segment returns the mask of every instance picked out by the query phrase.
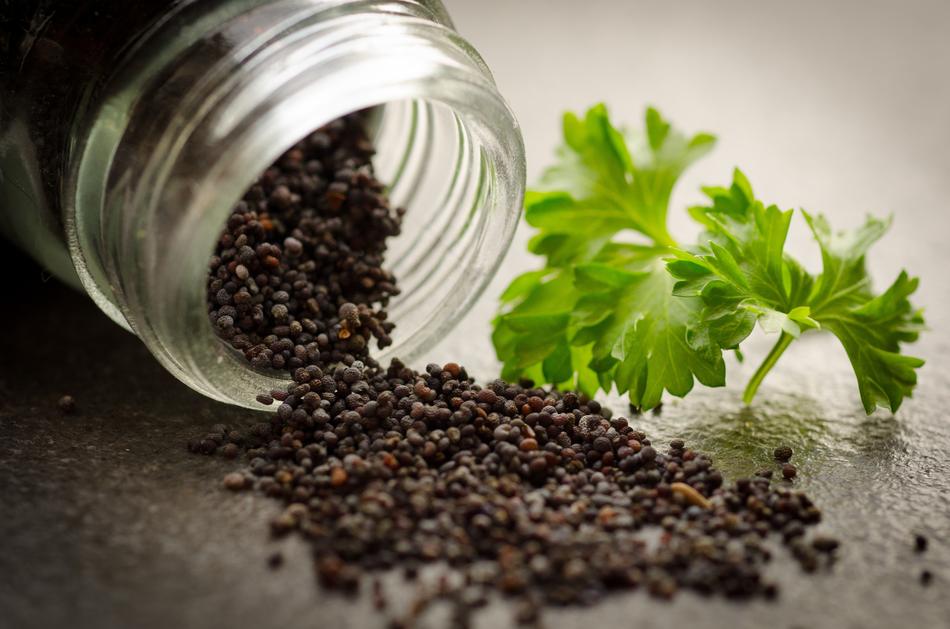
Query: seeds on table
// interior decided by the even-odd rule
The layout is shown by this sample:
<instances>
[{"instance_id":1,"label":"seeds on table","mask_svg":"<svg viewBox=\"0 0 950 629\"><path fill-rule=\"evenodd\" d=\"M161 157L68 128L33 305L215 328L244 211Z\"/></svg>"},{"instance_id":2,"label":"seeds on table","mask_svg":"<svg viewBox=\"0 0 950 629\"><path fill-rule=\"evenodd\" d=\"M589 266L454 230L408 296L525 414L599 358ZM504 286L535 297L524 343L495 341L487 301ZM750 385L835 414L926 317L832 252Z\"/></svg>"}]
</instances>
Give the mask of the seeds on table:
<instances>
[{"instance_id":1,"label":"seeds on table","mask_svg":"<svg viewBox=\"0 0 950 629\"><path fill-rule=\"evenodd\" d=\"M787 445L781 445L774 450L774 458L778 461L784 463L789 462L793 455L793 451L791 447Z\"/></svg>"},{"instance_id":2,"label":"seeds on table","mask_svg":"<svg viewBox=\"0 0 950 629\"><path fill-rule=\"evenodd\" d=\"M223 480L224 486L228 489L235 491L243 489L247 486L245 476L239 472L233 472L226 475Z\"/></svg>"},{"instance_id":3,"label":"seeds on table","mask_svg":"<svg viewBox=\"0 0 950 629\"><path fill-rule=\"evenodd\" d=\"M458 362L431 363L419 372L394 359L386 368L371 358L371 340L380 348L393 343L386 307L398 290L396 279L382 264L388 238L399 233L403 210L393 210L369 163L372 153L358 114L323 127L289 151L249 189L228 220L208 269L208 314L219 335L257 368L282 370L293 379L288 387L258 394L261 405L279 404L268 421L243 430L221 425L188 445L196 453L247 456L247 470L225 475L224 487L236 491L252 487L287 506L270 524L277 537L297 530L313 547L317 577L324 587L355 593L363 572L399 567L407 579L416 579L422 563L445 562L463 574L461 579L445 578L435 590L422 587L409 615L420 613L435 599L449 600L460 623L487 600L485 587L518 597L516 621L536 623L542 604L591 604L611 590L643 586L653 595L667 599L683 589L738 598L776 596L778 586L765 580L762 569L772 555L766 541L769 532L779 533L803 568L813 571L838 542L820 537L805 543L805 529L820 520L820 513L803 492L771 484L771 469L727 485L709 457L674 438L666 449L654 446L647 435L586 396L497 379L480 386ZM640 536L645 526L663 529L659 548L651 548ZM373 580L372 594L377 611L389 608L379 580ZM792 450L775 449L776 459L788 462ZM782 475L794 478L794 467L786 464Z\"/></svg>"},{"instance_id":4,"label":"seeds on table","mask_svg":"<svg viewBox=\"0 0 950 629\"><path fill-rule=\"evenodd\" d=\"M71 414L75 412L76 408L76 403L74 398L70 395L64 395L60 397L57 403L59 409L65 414Z\"/></svg>"}]
</instances>

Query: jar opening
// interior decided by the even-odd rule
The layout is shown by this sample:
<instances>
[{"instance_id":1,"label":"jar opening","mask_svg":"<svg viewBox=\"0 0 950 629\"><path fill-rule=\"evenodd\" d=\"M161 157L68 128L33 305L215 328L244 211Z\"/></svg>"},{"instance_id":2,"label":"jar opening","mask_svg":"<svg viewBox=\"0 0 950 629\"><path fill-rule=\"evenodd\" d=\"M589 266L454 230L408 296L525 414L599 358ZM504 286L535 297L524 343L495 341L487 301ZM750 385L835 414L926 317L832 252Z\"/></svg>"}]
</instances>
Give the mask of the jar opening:
<instances>
[{"instance_id":1,"label":"jar opening","mask_svg":"<svg viewBox=\"0 0 950 629\"><path fill-rule=\"evenodd\" d=\"M374 355L382 363L394 355L411 362L451 328L487 284L517 227L524 185L524 154L519 128L482 61L465 41L417 3L345 3L333 9L254 13L258 22L271 25L244 41L250 18L236 18L234 46L211 34L184 50L154 81L138 81L141 91L131 100L118 90L85 144L76 177L75 239L70 248L86 287L104 309L129 325L163 365L189 386L212 398L256 409L255 394L285 384L287 375L249 370L246 359L221 343L208 318L208 262L226 218L256 176L308 132L351 112L369 109L377 177L388 184L392 204L409 208L402 234L390 241L386 262L399 279L401 292L388 307L397 326L393 345Z\"/></svg>"},{"instance_id":2,"label":"jar opening","mask_svg":"<svg viewBox=\"0 0 950 629\"><path fill-rule=\"evenodd\" d=\"M507 246L511 227L505 217L511 214L508 197L499 197L498 168L470 123L446 104L417 99L405 99L369 107L360 113L374 152L371 161L376 176L385 186L392 208L405 208L400 233L387 239L383 267L394 275L400 292L385 301L388 321L395 325L390 346L379 347L376 338L371 339L370 355L384 365L395 356L407 362L421 358L434 341L448 333L485 286ZM275 388L288 381L288 370L266 365L266 360L250 365L246 357L219 338L220 328L206 316L198 336L218 346L214 351L216 367L230 372L240 366L246 377L239 393L230 388L227 399L255 408L254 398L264 387ZM217 187L216 210L207 219L217 225L214 240L201 244L210 259L230 210L220 217L221 208L235 206L257 178L235 178L228 192ZM283 153L298 143L299 139L288 146L272 146L269 150ZM202 292L214 315L214 293ZM309 137L315 129L307 129L301 136ZM210 375L207 364L198 373Z\"/></svg>"}]
</instances>

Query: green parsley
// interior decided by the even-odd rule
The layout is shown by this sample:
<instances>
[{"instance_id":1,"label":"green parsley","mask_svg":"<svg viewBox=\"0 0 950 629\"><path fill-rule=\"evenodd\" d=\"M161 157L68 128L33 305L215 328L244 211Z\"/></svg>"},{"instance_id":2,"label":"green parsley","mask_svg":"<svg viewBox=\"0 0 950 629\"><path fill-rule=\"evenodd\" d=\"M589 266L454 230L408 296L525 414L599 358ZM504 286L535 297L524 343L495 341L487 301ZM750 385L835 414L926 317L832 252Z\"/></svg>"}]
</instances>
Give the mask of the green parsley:
<instances>
[{"instance_id":1,"label":"green parsley","mask_svg":"<svg viewBox=\"0 0 950 629\"><path fill-rule=\"evenodd\" d=\"M666 228L671 192L681 173L714 146L715 137L704 133L687 136L675 130L655 109L647 109L644 133L625 133L611 124L605 105L596 105L582 119L568 112L563 123L564 144L558 152L558 163L544 172L539 189L526 194L526 221L539 231L529 244L530 251L545 258L545 267L518 276L501 296L502 308L494 322L493 340L506 378L526 378L592 394L601 389L627 393L633 405L647 409L659 405L664 391L684 397L697 381L708 386L725 385L723 350L737 350L758 323L766 332L779 333L778 341L748 385L745 400L751 402L761 382L793 340L808 330L828 330L842 342L854 368L862 401L868 414L879 404L895 411L916 385L916 371L924 361L900 354L900 344L914 341L923 327L923 315L908 302L918 283L903 272L883 294L873 293L864 263L868 248L885 233L889 223L871 218L856 232L834 234L824 218L802 212L822 250L823 270L815 277L785 252L785 239L794 213L756 200L748 180L737 170L730 188L704 188L710 205L690 209L690 215L705 228L699 244L688 248L677 243Z\"/></svg>"}]
</instances>

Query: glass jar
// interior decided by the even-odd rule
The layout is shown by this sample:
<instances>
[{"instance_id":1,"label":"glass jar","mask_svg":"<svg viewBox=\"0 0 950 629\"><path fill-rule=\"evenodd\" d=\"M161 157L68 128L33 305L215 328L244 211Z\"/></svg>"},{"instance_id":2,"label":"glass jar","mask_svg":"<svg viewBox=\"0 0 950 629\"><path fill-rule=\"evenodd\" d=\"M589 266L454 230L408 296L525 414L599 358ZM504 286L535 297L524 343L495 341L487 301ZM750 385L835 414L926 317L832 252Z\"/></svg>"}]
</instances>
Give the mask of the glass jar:
<instances>
[{"instance_id":1,"label":"glass jar","mask_svg":"<svg viewBox=\"0 0 950 629\"><path fill-rule=\"evenodd\" d=\"M411 362L451 328L483 290L499 264L517 226L524 186L524 152L518 125L477 52L457 34L439 0L206 0L166 3L102 0L83 3L55 0L10 20L19 36L5 35L0 136L0 228L52 272L86 291L106 314L141 338L155 357L180 380L213 399L255 408L254 395L286 383L284 375L257 370L217 337L207 317L206 287L208 262L220 231L233 206L257 176L295 142L331 120L357 110L372 108L371 131L378 152L373 162L379 179L389 183L392 204L408 208L402 235L391 241L386 263L399 280L402 293L390 303L394 345L376 356L382 363L394 355Z\"/></svg>"}]
</instances>

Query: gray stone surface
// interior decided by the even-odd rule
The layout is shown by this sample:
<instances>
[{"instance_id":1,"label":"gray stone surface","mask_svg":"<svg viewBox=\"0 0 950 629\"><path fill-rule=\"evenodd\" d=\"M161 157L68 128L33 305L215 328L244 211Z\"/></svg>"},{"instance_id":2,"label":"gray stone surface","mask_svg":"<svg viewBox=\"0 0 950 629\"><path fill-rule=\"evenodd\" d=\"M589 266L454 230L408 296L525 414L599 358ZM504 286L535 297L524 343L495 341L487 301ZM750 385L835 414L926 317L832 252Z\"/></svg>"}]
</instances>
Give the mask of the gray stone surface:
<instances>
[{"instance_id":1,"label":"gray stone surface","mask_svg":"<svg viewBox=\"0 0 950 629\"><path fill-rule=\"evenodd\" d=\"M904 266L923 279L919 298L932 329L912 351L928 359L916 396L895 416L883 411L864 417L845 356L833 339L817 333L797 342L767 381L753 407L743 407L738 396L749 368L730 363L730 388L700 391L636 421L660 440L677 435L710 452L732 477L768 464L772 447L789 442L796 450L800 486L812 493L826 514L822 529L846 541L832 570L806 578L780 549L769 571L783 587L779 602L739 604L685 594L667 604L638 593L613 597L592 609L548 612L548 626L883 627L950 627L950 375L948 200L950 196L950 11L946 2L653 3L606 1L492 2L448 1L458 26L483 52L524 125L532 175L540 171L556 142L560 110L605 98L618 118L635 122L649 101L686 129L711 129L723 138L716 153L686 178L673 203L678 207L695 200L699 182L722 182L739 159L761 195L780 204L824 211L840 226L855 226L866 211L895 214L896 224L871 261L873 276L883 285ZM25 260L6 254L1 268L24 270L20 281L6 274L0 327L0 627L359 627L380 625L367 599L350 600L318 591L306 546L298 540L270 541L266 526L277 505L259 496L226 493L219 478L237 464L187 454L183 443L215 423L252 422L253 415L207 401L170 378L136 340L99 314L87 299L47 282ZM498 281L459 329L432 353L434 359L460 359L488 377L496 366L474 356L490 354L487 321L499 288L530 261L517 243ZM799 222L789 246L813 264L818 258ZM498 603L478 618L479 626L504 626L511 613ZM55 402L63 392L77 396L79 413L62 417ZM770 340L758 334L746 352L752 363L766 352ZM913 532L928 534L932 548L922 556L913 553ZM269 572L265 558L279 548L287 560L278 572ZM391 597L401 605L410 593L394 582ZM925 567L936 575L929 588L917 582ZM691 227L676 218L673 231L688 239Z\"/></svg>"}]
</instances>

